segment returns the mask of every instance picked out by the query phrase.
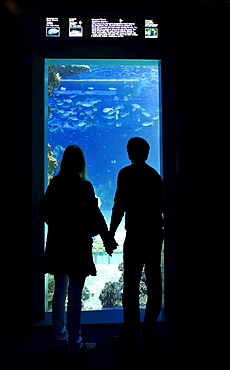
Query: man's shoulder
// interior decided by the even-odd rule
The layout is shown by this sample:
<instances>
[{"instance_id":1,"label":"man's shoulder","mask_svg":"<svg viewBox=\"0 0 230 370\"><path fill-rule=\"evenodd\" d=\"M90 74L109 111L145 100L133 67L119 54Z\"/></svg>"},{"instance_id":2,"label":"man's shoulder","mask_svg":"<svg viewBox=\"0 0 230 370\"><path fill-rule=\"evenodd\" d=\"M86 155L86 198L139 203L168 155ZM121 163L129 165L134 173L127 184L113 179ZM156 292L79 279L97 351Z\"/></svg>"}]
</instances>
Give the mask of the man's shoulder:
<instances>
[{"instance_id":1,"label":"man's shoulder","mask_svg":"<svg viewBox=\"0 0 230 370\"><path fill-rule=\"evenodd\" d=\"M129 178L132 174L133 173L133 169L132 166L134 165L130 165L126 166L121 169L120 170L118 173L118 178L121 179L125 179Z\"/></svg>"},{"instance_id":2,"label":"man's shoulder","mask_svg":"<svg viewBox=\"0 0 230 370\"><path fill-rule=\"evenodd\" d=\"M120 169L119 174L124 174L130 171L131 170L131 166L133 165L129 165L127 166L126 166Z\"/></svg>"},{"instance_id":3,"label":"man's shoulder","mask_svg":"<svg viewBox=\"0 0 230 370\"><path fill-rule=\"evenodd\" d=\"M133 174L139 176L137 175L144 176L148 175L151 176L161 178L160 174L152 167L146 163L138 164L138 163L136 164L132 164L122 168L119 172L119 176L121 177L126 176L130 176Z\"/></svg>"}]
</instances>

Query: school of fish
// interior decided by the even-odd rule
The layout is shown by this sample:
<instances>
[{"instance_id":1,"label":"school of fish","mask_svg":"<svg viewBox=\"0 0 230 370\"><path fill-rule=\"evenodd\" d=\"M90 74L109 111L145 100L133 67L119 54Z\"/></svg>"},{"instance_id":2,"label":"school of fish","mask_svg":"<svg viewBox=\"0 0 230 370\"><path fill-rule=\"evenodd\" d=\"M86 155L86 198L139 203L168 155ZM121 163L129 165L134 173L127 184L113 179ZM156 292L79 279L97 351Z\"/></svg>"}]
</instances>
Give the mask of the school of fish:
<instances>
[{"instance_id":1,"label":"school of fish","mask_svg":"<svg viewBox=\"0 0 230 370\"><path fill-rule=\"evenodd\" d=\"M96 94L94 87L89 87L83 91L66 90L63 86L61 89L53 92L53 96L49 98L49 108L48 128L50 132L69 130L85 130L95 125L106 126L111 126L113 125L118 128L124 126L128 121L133 126L135 131L141 130L147 127L152 126L157 122L159 118L158 114L152 114L141 105L132 101L136 100L131 94L121 97L114 95L100 98L92 96ZM117 89L114 87L108 87L108 91L115 93Z\"/></svg>"}]
</instances>

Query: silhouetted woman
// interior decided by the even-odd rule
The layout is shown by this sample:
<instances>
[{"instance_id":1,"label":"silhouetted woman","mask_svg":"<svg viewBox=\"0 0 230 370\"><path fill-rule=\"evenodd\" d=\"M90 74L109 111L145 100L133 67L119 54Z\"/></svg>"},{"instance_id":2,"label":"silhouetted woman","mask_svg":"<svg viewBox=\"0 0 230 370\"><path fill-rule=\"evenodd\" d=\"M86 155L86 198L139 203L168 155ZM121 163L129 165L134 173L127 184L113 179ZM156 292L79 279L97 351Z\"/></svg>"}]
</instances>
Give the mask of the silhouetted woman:
<instances>
[{"instance_id":1,"label":"silhouetted woman","mask_svg":"<svg viewBox=\"0 0 230 370\"><path fill-rule=\"evenodd\" d=\"M68 341L68 353L75 354L82 350L86 352L95 348L96 343L82 343L81 330L81 302L82 292L85 280L88 275L96 276L96 269L93 261L92 252L92 236L100 234L106 250L110 255L116 247L116 243L114 239L110 237L105 220L98 207L98 202L92 184L86 180L86 163L83 150L78 145L69 145L65 150L62 159L59 174L53 177L50 182L41 202L39 209L39 214L42 220L48 224L48 231L45 255L44 260L44 272L53 274L55 278L55 289L52 306L52 313L54 337L55 345L59 347L65 345ZM65 321L65 302L68 291L68 305L67 318L68 330Z\"/></svg>"}]
</instances>

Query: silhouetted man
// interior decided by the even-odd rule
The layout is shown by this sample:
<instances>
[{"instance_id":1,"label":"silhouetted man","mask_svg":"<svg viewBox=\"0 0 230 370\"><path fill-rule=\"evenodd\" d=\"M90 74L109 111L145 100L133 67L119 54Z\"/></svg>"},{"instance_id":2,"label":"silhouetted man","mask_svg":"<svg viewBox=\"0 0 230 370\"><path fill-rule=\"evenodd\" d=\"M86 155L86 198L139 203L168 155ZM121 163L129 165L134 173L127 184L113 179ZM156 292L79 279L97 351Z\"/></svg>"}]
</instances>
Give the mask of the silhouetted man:
<instances>
[{"instance_id":1,"label":"silhouetted man","mask_svg":"<svg viewBox=\"0 0 230 370\"><path fill-rule=\"evenodd\" d=\"M118 176L117 185L111 219L110 231L114 236L125 212L125 222L126 236L124 244L124 285L122 303L123 301L124 326L120 337L112 338L112 344L120 348L135 351L138 347L138 329L140 321L139 300L139 285L143 268L145 265L146 281L148 298L145 313L143 330L144 342L150 344L154 341L155 325L161 309L162 290L161 279L161 252L163 236L162 228L163 224L162 218L163 206L163 184L162 179L155 169L146 164L150 148L147 141L139 137L129 139L127 146L127 152L132 164L120 170Z\"/></svg>"}]
</instances>

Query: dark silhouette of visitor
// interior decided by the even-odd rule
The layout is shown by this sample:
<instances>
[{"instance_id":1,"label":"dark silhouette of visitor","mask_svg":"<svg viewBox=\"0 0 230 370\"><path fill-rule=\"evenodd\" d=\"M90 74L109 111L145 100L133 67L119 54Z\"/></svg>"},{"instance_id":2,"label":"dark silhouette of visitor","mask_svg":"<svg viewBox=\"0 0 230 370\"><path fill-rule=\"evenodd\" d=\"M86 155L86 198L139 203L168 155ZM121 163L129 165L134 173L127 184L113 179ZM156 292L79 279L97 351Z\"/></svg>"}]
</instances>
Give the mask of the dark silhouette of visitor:
<instances>
[{"instance_id":1,"label":"dark silhouette of visitor","mask_svg":"<svg viewBox=\"0 0 230 370\"><path fill-rule=\"evenodd\" d=\"M96 343L83 343L81 333L81 304L82 292L86 276L91 275L96 276L96 269L93 261L92 252L92 236L100 234L107 252L110 256L117 245L114 239L108 231L106 223L103 216L98 207L98 201L95 195L92 184L86 180L86 163L83 150L78 145L69 145L65 150L61 162L59 174L53 177L50 182L40 204L39 211L39 215L44 222L48 224L48 231L44 261L44 272L53 274L55 279L55 290L53 298L52 307L53 331L55 348L62 348L68 344L68 354L75 354L82 352L86 353L91 351L96 347ZM65 303L67 292L68 295L67 326L65 320Z\"/></svg>"},{"instance_id":2,"label":"dark silhouette of visitor","mask_svg":"<svg viewBox=\"0 0 230 370\"><path fill-rule=\"evenodd\" d=\"M161 309L162 292L161 273L161 253L163 237L163 220L162 216L163 208L163 182L161 177L155 169L145 163L148 157L150 147L147 141L139 137L134 137L129 140L127 146L127 152L132 164L120 170L117 181L117 185L111 219L110 228L110 232L114 236L125 212L125 223L126 235L124 243L124 276L123 297L122 297L124 320L123 328L119 337L112 337L112 345L119 349L135 351L138 349L138 335L140 323L139 296L139 286L143 268L145 268L147 291L147 300L143 328L143 335L145 346L153 345L155 336L155 325Z\"/></svg>"}]
</instances>

